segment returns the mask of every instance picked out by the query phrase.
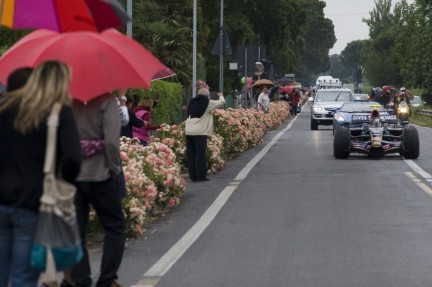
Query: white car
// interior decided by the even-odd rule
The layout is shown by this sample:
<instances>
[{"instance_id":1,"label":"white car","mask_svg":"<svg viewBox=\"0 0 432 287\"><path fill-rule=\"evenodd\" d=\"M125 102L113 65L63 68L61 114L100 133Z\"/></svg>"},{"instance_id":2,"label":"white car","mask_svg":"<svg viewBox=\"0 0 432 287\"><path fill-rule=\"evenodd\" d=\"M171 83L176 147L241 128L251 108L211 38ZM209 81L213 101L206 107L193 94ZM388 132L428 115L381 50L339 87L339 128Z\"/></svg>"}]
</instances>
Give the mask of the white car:
<instances>
[{"instance_id":1,"label":"white car","mask_svg":"<svg viewBox=\"0 0 432 287\"><path fill-rule=\"evenodd\" d=\"M412 107L418 107L424 104L419 96L414 96L413 100L411 102Z\"/></svg>"},{"instance_id":2,"label":"white car","mask_svg":"<svg viewBox=\"0 0 432 287\"><path fill-rule=\"evenodd\" d=\"M317 130L319 125L333 125L333 116L336 110L342 106L346 102L353 102L353 92L349 89L321 89L316 92L311 109L311 130Z\"/></svg>"}]
</instances>

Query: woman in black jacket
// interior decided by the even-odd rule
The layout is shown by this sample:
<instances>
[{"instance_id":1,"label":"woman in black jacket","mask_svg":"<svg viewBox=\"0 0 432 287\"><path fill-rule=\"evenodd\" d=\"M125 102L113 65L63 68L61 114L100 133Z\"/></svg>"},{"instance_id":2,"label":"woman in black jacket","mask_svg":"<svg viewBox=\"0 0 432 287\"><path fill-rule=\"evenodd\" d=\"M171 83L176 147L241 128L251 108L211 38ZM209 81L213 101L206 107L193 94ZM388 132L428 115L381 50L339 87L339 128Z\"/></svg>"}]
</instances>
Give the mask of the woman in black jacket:
<instances>
[{"instance_id":1,"label":"woman in black jacket","mask_svg":"<svg viewBox=\"0 0 432 287\"><path fill-rule=\"evenodd\" d=\"M63 105L59 115L59 121L57 141L56 172L69 182L74 182L80 170L81 152L77 128L71 107L71 99L69 92L70 70L65 64L55 61L49 61L39 65L31 74L24 87L8 93L0 99L0 270L0 286L36 286L39 278L39 272L30 267L30 256L37 224L39 203L43 188L45 150L47 142L47 119L55 102L59 102Z\"/></svg>"}]
</instances>

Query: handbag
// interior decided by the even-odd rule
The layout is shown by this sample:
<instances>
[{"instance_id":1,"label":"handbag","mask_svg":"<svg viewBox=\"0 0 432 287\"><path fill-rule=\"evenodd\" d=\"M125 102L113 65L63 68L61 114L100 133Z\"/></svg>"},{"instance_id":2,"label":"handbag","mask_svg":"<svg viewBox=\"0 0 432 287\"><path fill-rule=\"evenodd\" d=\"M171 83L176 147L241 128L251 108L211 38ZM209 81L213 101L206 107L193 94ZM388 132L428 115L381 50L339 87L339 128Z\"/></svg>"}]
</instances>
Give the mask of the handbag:
<instances>
[{"instance_id":1,"label":"handbag","mask_svg":"<svg viewBox=\"0 0 432 287\"><path fill-rule=\"evenodd\" d=\"M40 200L38 223L31 255L31 265L36 269L44 271L55 278L55 271L62 271L75 265L81 260L84 254L81 243L76 215L74 200L76 189L74 185L56 177L55 172L55 161L57 137L57 130L61 105L57 102L53 107L47 123L48 127L46 152L44 166L44 170L43 193Z\"/></svg>"},{"instance_id":2,"label":"handbag","mask_svg":"<svg viewBox=\"0 0 432 287\"><path fill-rule=\"evenodd\" d=\"M91 139L89 140L80 140L81 150L83 157L90 157L95 154L104 151L105 146L104 145L104 140L96 139Z\"/></svg>"}]
</instances>

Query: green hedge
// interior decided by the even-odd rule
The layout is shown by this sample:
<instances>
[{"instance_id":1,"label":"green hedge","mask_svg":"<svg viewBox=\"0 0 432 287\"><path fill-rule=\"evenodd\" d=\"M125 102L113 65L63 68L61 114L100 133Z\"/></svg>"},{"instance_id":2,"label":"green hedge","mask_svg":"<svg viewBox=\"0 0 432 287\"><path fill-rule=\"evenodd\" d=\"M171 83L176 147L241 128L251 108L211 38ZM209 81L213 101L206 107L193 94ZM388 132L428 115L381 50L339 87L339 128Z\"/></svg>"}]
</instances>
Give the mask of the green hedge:
<instances>
[{"instance_id":1,"label":"green hedge","mask_svg":"<svg viewBox=\"0 0 432 287\"><path fill-rule=\"evenodd\" d=\"M162 80L152 81L152 86L150 90L138 89L131 89L128 93L135 94L141 97L157 98L159 94L159 98L157 102L157 105L152 112L152 119L153 123L158 124L166 123L171 125L176 124L180 122L181 115L181 111L184 89L183 91L183 86L179 83L173 83Z\"/></svg>"}]
</instances>

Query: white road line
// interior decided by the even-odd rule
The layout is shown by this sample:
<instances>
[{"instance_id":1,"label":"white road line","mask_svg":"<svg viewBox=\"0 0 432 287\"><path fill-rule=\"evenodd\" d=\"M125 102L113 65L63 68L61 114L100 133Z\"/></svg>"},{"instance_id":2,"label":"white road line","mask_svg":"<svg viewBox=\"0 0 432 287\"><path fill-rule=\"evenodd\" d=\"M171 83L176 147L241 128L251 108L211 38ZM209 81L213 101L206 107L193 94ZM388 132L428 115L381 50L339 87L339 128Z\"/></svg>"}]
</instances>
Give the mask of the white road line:
<instances>
[{"instance_id":1,"label":"white road line","mask_svg":"<svg viewBox=\"0 0 432 287\"><path fill-rule=\"evenodd\" d=\"M292 121L288 124L286 128L280 132L273 138L271 142L266 145L246 166L241 170L234 180L240 180L238 181L244 180L252 169L262 158L268 151L279 139L286 131L290 129L292 125L299 115L297 114Z\"/></svg>"},{"instance_id":2,"label":"white road line","mask_svg":"<svg viewBox=\"0 0 432 287\"><path fill-rule=\"evenodd\" d=\"M239 181L238 185L231 182L228 186L227 185L212 204L196 223L188 230L184 236L161 257L143 276L143 278L132 287L150 287L155 286L159 281L190 247L199 237L210 224L235 190L240 182L244 179L252 169L259 161L277 141L281 137L283 133L290 129L295 120L297 119L298 115L295 116L290 122L285 129L280 132L239 172L234 181Z\"/></svg>"},{"instance_id":3,"label":"white road line","mask_svg":"<svg viewBox=\"0 0 432 287\"><path fill-rule=\"evenodd\" d=\"M425 179L428 180L428 179L432 179L432 175L428 173L425 171L412 160L404 160L414 171L420 175Z\"/></svg>"}]
</instances>

